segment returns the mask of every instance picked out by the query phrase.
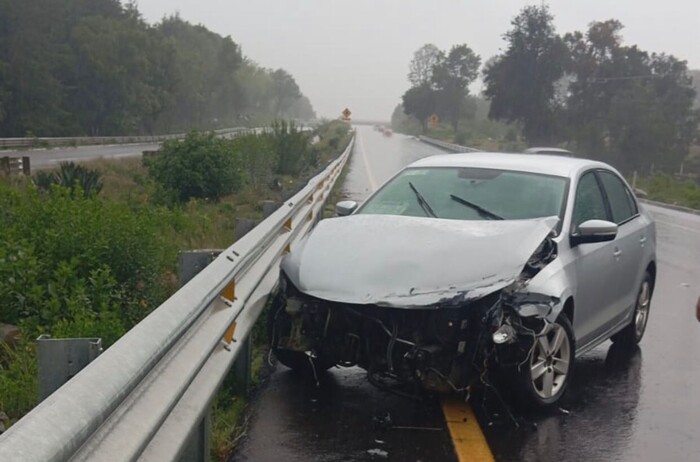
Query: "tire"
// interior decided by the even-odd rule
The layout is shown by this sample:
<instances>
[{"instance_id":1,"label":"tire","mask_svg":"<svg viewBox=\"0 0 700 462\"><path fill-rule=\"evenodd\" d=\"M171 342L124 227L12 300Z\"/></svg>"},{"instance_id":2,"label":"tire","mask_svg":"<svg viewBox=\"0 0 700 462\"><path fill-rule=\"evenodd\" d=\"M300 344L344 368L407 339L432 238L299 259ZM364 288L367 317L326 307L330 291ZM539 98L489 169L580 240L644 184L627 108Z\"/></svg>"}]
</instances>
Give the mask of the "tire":
<instances>
[{"instance_id":1,"label":"tire","mask_svg":"<svg viewBox=\"0 0 700 462\"><path fill-rule=\"evenodd\" d=\"M631 347L638 344L642 339L646 329L650 312L650 303L653 290L653 284L651 275L647 272L640 286L637 297L633 316L629 325L619 332L611 337L612 342L625 346Z\"/></svg>"},{"instance_id":2,"label":"tire","mask_svg":"<svg viewBox=\"0 0 700 462\"><path fill-rule=\"evenodd\" d=\"M541 408L551 406L558 402L565 392L572 375L575 359L575 342L572 328L569 320L564 314L560 314L549 332L545 335L536 339L531 355L519 369L519 391L525 405L529 407Z\"/></svg>"},{"instance_id":3,"label":"tire","mask_svg":"<svg viewBox=\"0 0 700 462\"><path fill-rule=\"evenodd\" d=\"M280 295L276 295L271 305L267 320L268 336L270 340L270 347L274 355L281 364L295 371L306 372L317 372L324 371L334 366L334 364L322 358L313 358L305 352L289 350L282 348L277 348L277 341L280 337L280 333L288 334L291 326L291 320L285 309L284 298Z\"/></svg>"}]
</instances>

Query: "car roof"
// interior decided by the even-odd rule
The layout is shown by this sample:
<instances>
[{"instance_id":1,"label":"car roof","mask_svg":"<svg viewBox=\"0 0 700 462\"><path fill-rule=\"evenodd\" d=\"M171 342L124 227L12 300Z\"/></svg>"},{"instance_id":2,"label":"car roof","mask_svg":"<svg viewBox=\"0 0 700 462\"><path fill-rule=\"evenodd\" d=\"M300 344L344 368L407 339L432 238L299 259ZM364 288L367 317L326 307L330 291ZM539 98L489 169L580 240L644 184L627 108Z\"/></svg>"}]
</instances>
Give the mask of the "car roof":
<instances>
[{"instance_id":1,"label":"car roof","mask_svg":"<svg viewBox=\"0 0 700 462\"><path fill-rule=\"evenodd\" d=\"M534 154L517 154L486 152L471 152L473 153L444 154L427 157L410 164L407 168L426 167L465 167L486 168L506 170L511 170L567 177L576 176L579 172L592 168L603 168L615 171L612 167L604 163L587 159L553 156L542 156Z\"/></svg>"}]
</instances>

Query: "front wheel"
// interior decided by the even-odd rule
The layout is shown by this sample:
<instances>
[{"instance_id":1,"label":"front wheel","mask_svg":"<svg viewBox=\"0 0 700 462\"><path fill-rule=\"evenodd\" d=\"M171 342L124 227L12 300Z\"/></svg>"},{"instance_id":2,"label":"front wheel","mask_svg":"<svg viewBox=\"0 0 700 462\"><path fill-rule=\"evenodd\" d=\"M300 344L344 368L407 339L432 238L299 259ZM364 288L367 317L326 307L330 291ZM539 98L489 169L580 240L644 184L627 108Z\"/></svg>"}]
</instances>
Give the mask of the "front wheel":
<instances>
[{"instance_id":1,"label":"front wheel","mask_svg":"<svg viewBox=\"0 0 700 462\"><path fill-rule=\"evenodd\" d=\"M652 280L650 274L647 272L642 282L637 296L635 309L632 320L629 325L619 332L610 338L613 342L622 346L632 347L640 342L645 332L649 316L650 308L650 303L652 292Z\"/></svg>"},{"instance_id":2,"label":"front wheel","mask_svg":"<svg viewBox=\"0 0 700 462\"><path fill-rule=\"evenodd\" d=\"M542 407L552 405L558 401L565 392L572 373L575 356L574 338L571 325L567 317L562 313L552 325L548 333L536 338L529 358L520 368L520 391L527 404Z\"/></svg>"}]
</instances>

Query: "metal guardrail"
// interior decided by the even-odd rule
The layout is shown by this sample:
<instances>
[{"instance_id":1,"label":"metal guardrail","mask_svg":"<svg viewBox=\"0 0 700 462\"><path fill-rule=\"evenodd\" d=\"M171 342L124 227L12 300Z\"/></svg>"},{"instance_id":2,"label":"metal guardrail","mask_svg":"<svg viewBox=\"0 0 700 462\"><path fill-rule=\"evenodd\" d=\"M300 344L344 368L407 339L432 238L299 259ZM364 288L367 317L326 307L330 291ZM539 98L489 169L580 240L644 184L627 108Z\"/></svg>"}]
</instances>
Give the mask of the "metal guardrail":
<instances>
[{"instance_id":1,"label":"metal guardrail","mask_svg":"<svg viewBox=\"0 0 700 462\"><path fill-rule=\"evenodd\" d=\"M118 137L114 136L98 137L42 137L20 138L0 138L0 149L19 148L32 148L89 145L116 144L145 143L158 142L167 140L185 138L185 133L153 136L126 136ZM231 128L216 130L214 132L220 135L251 131L251 129L240 127Z\"/></svg>"},{"instance_id":2,"label":"metal guardrail","mask_svg":"<svg viewBox=\"0 0 700 462\"><path fill-rule=\"evenodd\" d=\"M439 147L449 152L457 153L472 152L482 152L482 150L463 146L451 143L446 142L436 139L424 136L419 136L420 141Z\"/></svg>"},{"instance_id":3,"label":"metal guardrail","mask_svg":"<svg viewBox=\"0 0 700 462\"><path fill-rule=\"evenodd\" d=\"M165 461L178 459L209 407L216 391L236 358L271 293L278 284L280 259L286 253L293 250L301 238L311 230L321 215L328 196L352 149L354 137L343 154L263 222L223 252L195 277L78 374L0 436L0 460L31 462L64 461Z\"/></svg>"}]
</instances>

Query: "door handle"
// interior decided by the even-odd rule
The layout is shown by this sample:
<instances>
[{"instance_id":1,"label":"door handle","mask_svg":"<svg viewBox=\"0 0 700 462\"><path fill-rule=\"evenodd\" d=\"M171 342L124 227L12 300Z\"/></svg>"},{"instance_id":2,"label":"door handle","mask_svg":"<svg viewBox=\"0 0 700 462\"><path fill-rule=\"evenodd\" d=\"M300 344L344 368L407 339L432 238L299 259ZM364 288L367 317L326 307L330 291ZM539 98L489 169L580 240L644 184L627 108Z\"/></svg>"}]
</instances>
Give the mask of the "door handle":
<instances>
[{"instance_id":1,"label":"door handle","mask_svg":"<svg viewBox=\"0 0 700 462\"><path fill-rule=\"evenodd\" d=\"M622 252L619 248L615 248L614 252L614 256L619 259L620 255L621 257Z\"/></svg>"}]
</instances>

